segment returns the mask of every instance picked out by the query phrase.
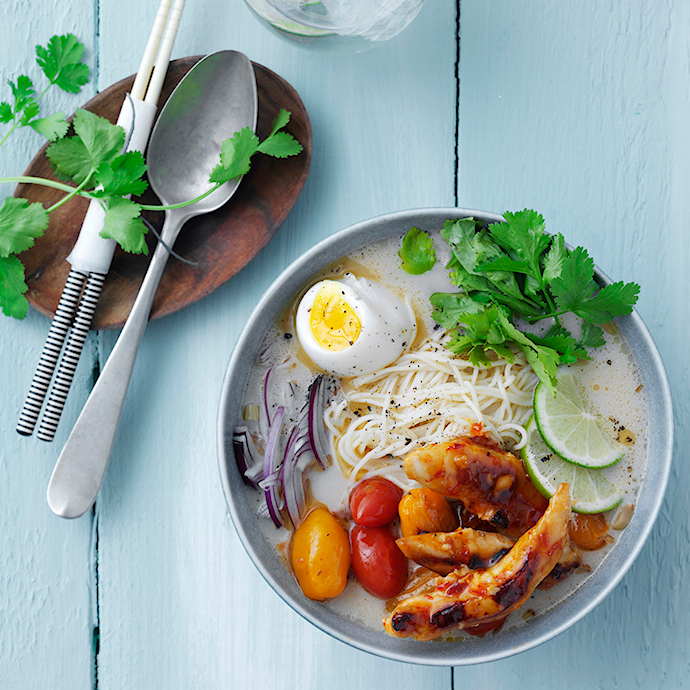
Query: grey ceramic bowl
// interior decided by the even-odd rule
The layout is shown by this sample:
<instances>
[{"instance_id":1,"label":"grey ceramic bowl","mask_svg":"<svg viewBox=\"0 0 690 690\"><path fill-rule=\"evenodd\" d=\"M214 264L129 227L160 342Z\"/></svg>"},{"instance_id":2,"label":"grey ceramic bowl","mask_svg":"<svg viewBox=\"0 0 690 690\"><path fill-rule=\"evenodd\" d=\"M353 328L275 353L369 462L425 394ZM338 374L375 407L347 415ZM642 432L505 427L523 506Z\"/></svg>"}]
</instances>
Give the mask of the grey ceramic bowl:
<instances>
[{"instance_id":1,"label":"grey ceramic bowl","mask_svg":"<svg viewBox=\"0 0 690 690\"><path fill-rule=\"evenodd\" d=\"M329 607L307 599L259 528L233 455L232 434L241 417L242 397L250 368L263 336L294 297L320 270L341 257L371 242L397 235L401 236L413 225L425 230L439 230L446 219L470 216L488 222L502 221L499 215L451 208L411 210L382 216L356 224L335 234L309 250L282 273L265 294L255 309L237 343L225 376L218 419L219 464L226 500L238 533L251 559L272 588L297 612L317 627L349 645L376 655L403 662L446 666L478 663L495 660L525 651L561 633L589 612L616 586L635 559L649 534L660 507L669 475L672 455L673 419L670 391L662 361L648 330L637 313L615 320L632 349L643 377L651 417L647 472L635 508L634 516L628 527L620 533L616 544L595 574L563 602L519 628L460 643L423 643L412 640L391 638L385 632L366 628L333 612ZM611 281L599 271L596 279L603 285Z\"/></svg>"}]
</instances>

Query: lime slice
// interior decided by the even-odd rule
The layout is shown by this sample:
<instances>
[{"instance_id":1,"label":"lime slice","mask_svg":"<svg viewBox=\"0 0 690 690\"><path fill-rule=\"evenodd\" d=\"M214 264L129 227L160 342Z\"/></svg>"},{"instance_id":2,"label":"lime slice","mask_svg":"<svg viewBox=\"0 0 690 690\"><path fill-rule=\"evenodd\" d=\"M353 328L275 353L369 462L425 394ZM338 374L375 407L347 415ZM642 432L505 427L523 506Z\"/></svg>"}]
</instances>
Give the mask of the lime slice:
<instances>
[{"instance_id":1,"label":"lime slice","mask_svg":"<svg viewBox=\"0 0 690 690\"><path fill-rule=\"evenodd\" d=\"M528 436L527 442L521 451L523 460L530 478L536 487L545 497L550 498L556 491L559 485L564 482L569 484L571 496L574 501L573 511L580 513L598 513L610 510L620 504L623 497L622 493L602 476L601 470L586 468L567 462L556 454L544 443L533 416L526 428Z\"/></svg>"},{"instance_id":2,"label":"lime slice","mask_svg":"<svg viewBox=\"0 0 690 690\"><path fill-rule=\"evenodd\" d=\"M534 415L541 435L548 446L564 460L587 468L603 468L614 464L624 455L625 447L612 438L606 427L602 417L587 409L579 390L574 375L566 368L562 367L558 369L556 395L552 394L543 383L539 383L534 394Z\"/></svg>"}]
</instances>

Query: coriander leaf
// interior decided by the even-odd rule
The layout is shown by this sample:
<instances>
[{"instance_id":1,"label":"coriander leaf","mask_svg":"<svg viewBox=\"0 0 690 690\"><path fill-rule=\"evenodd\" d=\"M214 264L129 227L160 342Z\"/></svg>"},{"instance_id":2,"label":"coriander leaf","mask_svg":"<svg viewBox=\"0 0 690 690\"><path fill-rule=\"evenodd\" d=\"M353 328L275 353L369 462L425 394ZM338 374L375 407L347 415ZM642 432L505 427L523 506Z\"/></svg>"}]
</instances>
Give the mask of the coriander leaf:
<instances>
[{"instance_id":1,"label":"coriander leaf","mask_svg":"<svg viewBox=\"0 0 690 690\"><path fill-rule=\"evenodd\" d=\"M540 278L539 260L542 253L548 246L551 240L549 235L544 234L545 223L541 215L532 210L526 209L520 212L504 214L505 222L489 225L489 231L493 240L515 258L525 260L530 268L529 274L536 279Z\"/></svg>"},{"instance_id":2,"label":"coriander leaf","mask_svg":"<svg viewBox=\"0 0 690 690\"><path fill-rule=\"evenodd\" d=\"M57 85L64 90L71 93L77 93L83 85L87 83L89 76L89 67L81 61L85 46L79 42L74 35L69 34L61 36L53 36L46 47L36 46L37 62L50 82Z\"/></svg>"},{"instance_id":3,"label":"coriander leaf","mask_svg":"<svg viewBox=\"0 0 690 690\"><path fill-rule=\"evenodd\" d=\"M468 359L473 366L480 367L484 367L489 366L492 362L486 354L485 349L480 343L471 348L468 354Z\"/></svg>"},{"instance_id":4,"label":"coriander leaf","mask_svg":"<svg viewBox=\"0 0 690 690\"><path fill-rule=\"evenodd\" d=\"M560 276L563 263L567 254L565 246L565 242L562 234L558 233L552 239L550 248L544 257L543 266L543 278L546 283L549 283Z\"/></svg>"},{"instance_id":5,"label":"coriander leaf","mask_svg":"<svg viewBox=\"0 0 690 690\"><path fill-rule=\"evenodd\" d=\"M35 94L32 82L26 75L20 75L17 80L16 84L11 81L8 81L14 97L15 102L13 110L14 117L27 107L30 103L35 102Z\"/></svg>"},{"instance_id":6,"label":"coriander leaf","mask_svg":"<svg viewBox=\"0 0 690 690\"><path fill-rule=\"evenodd\" d=\"M560 362L569 364L575 362L579 359L590 359L586 351L580 347L579 343L574 339L570 333L556 324L548 333L543 336L538 336L530 333L526 333L527 337L538 345L548 347L557 351L560 355Z\"/></svg>"},{"instance_id":7,"label":"coriander leaf","mask_svg":"<svg viewBox=\"0 0 690 690\"><path fill-rule=\"evenodd\" d=\"M120 197L112 197L106 200L106 205L104 225L100 234L103 238L116 240L125 251L137 254L141 253L148 254L148 248L144 239L147 230L140 216L141 206L127 199Z\"/></svg>"},{"instance_id":8,"label":"coriander leaf","mask_svg":"<svg viewBox=\"0 0 690 690\"><path fill-rule=\"evenodd\" d=\"M259 139L249 127L245 127L230 138L223 141L221 148L220 164L214 168L209 179L213 183L224 183L249 171L251 157L259 148Z\"/></svg>"},{"instance_id":9,"label":"coriander leaf","mask_svg":"<svg viewBox=\"0 0 690 690\"><path fill-rule=\"evenodd\" d=\"M484 272L492 272L496 271L511 272L515 272L528 274L530 272L530 268L526 262L521 260L514 260L505 254L492 260L483 263L477 266L477 270Z\"/></svg>"},{"instance_id":10,"label":"coriander leaf","mask_svg":"<svg viewBox=\"0 0 690 690\"><path fill-rule=\"evenodd\" d=\"M402 244L398 254L402 261L402 268L408 273L415 275L420 275L430 270L436 264L436 255L433 241L429 235L425 232L416 227L411 227L402 240Z\"/></svg>"},{"instance_id":11,"label":"coriander leaf","mask_svg":"<svg viewBox=\"0 0 690 690\"><path fill-rule=\"evenodd\" d=\"M115 157L111 163L102 163L96 172L96 179L103 189L92 193L96 197L133 195L138 196L144 193L148 187L148 183L142 178L146 171L146 162L141 152L131 151Z\"/></svg>"},{"instance_id":12,"label":"coriander leaf","mask_svg":"<svg viewBox=\"0 0 690 690\"><path fill-rule=\"evenodd\" d=\"M258 145L258 152L277 158L287 158L299 154L303 149L300 143L296 140L289 133L283 132L278 132L271 135Z\"/></svg>"},{"instance_id":13,"label":"coriander leaf","mask_svg":"<svg viewBox=\"0 0 690 690\"><path fill-rule=\"evenodd\" d=\"M560 276L551 281L550 288L560 311L572 311L590 297L597 290L597 284L593 281L594 262L583 247L577 247L563 261Z\"/></svg>"},{"instance_id":14,"label":"coriander leaf","mask_svg":"<svg viewBox=\"0 0 690 690\"><path fill-rule=\"evenodd\" d=\"M28 310L28 302L24 294L29 289L25 282L24 272L24 268L20 260L14 256L9 257L0 257L0 305L5 315L21 319L25 317Z\"/></svg>"},{"instance_id":15,"label":"coriander leaf","mask_svg":"<svg viewBox=\"0 0 690 690\"><path fill-rule=\"evenodd\" d=\"M453 294L449 293L433 293L430 298L430 302L435 307L432 316L440 325L447 329L453 329L460 323L465 323L465 319L468 315L481 313L484 309L484 305L480 304L469 297L460 293Z\"/></svg>"},{"instance_id":16,"label":"coriander leaf","mask_svg":"<svg viewBox=\"0 0 690 690\"><path fill-rule=\"evenodd\" d=\"M50 141L53 142L64 137L68 130L69 126L63 112L58 112L47 117L33 120L28 123L35 131L44 136Z\"/></svg>"},{"instance_id":17,"label":"coriander leaf","mask_svg":"<svg viewBox=\"0 0 690 690\"><path fill-rule=\"evenodd\" d=\"M460 354L473 346L473 340L468 336L459 334L458 330L450 331L450 338L445 347L456 354Z\"/></svg>"},{"instance_id":18,"label":"coriander leaf","mask_svg":"<svg viewBox=\"0 0 690 690\"><path fill-rule=\"evenodd\" d=\"M476 275L468 272L455 258L449 265L451 269L450 277L451 283L468 291L479 290L489 292L495 290L488 278L481 275Z\"/></svg>"},{"instance_id":19,"label":"coriander leaf","mask_svg":"<svg viewBox=\"0 0 690 690\"><path fill-rule=\"evenodd\" d=\"M463 218L455 220L446 220L442 229L441 234L448 243L455 258L460 265L464 268L467 273L474 274L474 270L477 264L476 256L472 248L471 241L474 237L476 233L476 221L472 218Z\"/></svg>"},{"instance_id":20,"label":"coriander leaf","mask_svg":"<svg viewBox=\"0 0 690 690\"><path fill-rule=\"evenodd\" d=\"M12 108L8 102L2 102L0 105L0 123L5 124L10 122L13 118Z\"/></svg>"},{"instance_id":21,"label":"coriander leaf","mask_svg":"<svg viewBox=\"0 0 690 690\"><path fill-rule=\"evenodd\" d=\"M604 338L602 329L586 321L582 325L582 330L580 339L578 342L578 346L582 348L590 347L590 348L603 346L606 342Z\"/></svg>"},{"instance_id":22,"label":"coriander leaf","mask_svg":"<svg viewBox=\"0 0 690 690\"><path fill-rule=\"evenodd\" d=\"M500 325L506 337L517 344L523 352L528 361L541 381L555 394L557 368L561 358L557 351L549 347L540 345L534 342L524 333L517 329L503 311L499 311L498 318Z\"/></svg>"},{"instance_id":23,"label":"coriander leaf","mask_svg":"<svg viewBox=\"0 0 690 690\"><path fill-rule=\"evenodd\" d=\"M27 199L10 197L5 199L0 208L0 257L6 258L11 254L19 253L33 246L35 238L42 235L48 226L48 213L40 203L34 203L29 205Z\"/></svg>"},{"instance_id":24,"label":"coriander leaf","mask_svg":"<svg viewBox=\"0 0 690 690\"><path fill-rule=\"evenodd\" d=\"M269 137L273 135L281 129L285 127L290 121L291 113L283 108L281 108L278 114L274 120L272 124L272 129Z\"/></svg>"},{"instance_id":25,"label":"coriander leaf","mask_svg":"<svg viewBox=\"0 0 690 690\"><path fill-rule=\"evenodd\" d=\"M611 321L614 317L629 314L637 300L639 289L639 285L632 283L617 282L606 286L588 300L579 305L574 306L571 310L586 321L599 324Z\"/></svg>"},{"instance_id":26,"label":"coriander leaf","mask_svg":"<svg viewBox=\"0 0 690 690\"><path fill-rule=\"evenodd\" d=\"M50 145L46 153L57 174L80 184L89 179L102 164L111 162L124 146L125 134L121 127L113 125L107 120L83 109L78 109L75 114L73 125L76 136L66 137ZM91 180L88 186L95 186Z\"/></svg>"},{"instance_id":27,"label":"coriander leaf","mask_svg":"<svg viewBox=\"0 0 690 690\"><path fill-rule=\"evenodd\" d=\"M21 117L21 126L25 126L30 123L31 120L36 117L39 113L40 108L38 102L33 98L28 101L23 110Z\"/></svg>"}]
</instances>

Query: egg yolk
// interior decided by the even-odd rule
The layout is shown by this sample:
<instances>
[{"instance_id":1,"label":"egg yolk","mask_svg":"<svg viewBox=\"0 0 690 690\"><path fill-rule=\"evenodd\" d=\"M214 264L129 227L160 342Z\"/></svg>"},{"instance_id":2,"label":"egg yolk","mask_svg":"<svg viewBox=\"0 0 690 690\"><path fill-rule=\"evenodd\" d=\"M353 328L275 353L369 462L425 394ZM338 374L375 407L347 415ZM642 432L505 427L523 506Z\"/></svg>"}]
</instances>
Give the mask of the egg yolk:
<instances>
[{"instance_id":1,"label":"egg yolk","mask_svg":"<svg viewBox=\"0 0 690 690\"><path fill-rule=\"evenodd\" d=\"M310 325L314 338L321 347L333 351L344 350L356 341L361 331L361 323L356 313L346 300L338 283L331 281L324 281L315 298L310 314Z\"/></svg>"}]
</instances>

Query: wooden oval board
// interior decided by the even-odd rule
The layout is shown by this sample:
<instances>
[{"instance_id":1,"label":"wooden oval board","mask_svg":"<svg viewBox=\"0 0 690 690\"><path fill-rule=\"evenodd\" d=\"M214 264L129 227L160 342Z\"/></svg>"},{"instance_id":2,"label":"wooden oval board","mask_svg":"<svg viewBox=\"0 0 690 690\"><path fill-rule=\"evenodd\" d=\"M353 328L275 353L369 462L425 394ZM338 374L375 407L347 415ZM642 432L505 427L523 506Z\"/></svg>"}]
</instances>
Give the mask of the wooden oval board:
<instances>
[{"instance_id":1,"label":"wooden oval board","mask_svg":"<svg viewBox=\"0 0 690 690\"><path fill-rule=\"evenodd\" d=\"M257 134L263 140L270 132L272 123L281 107L293 113L286 129L304 146L304 152L294 157L280 160L257 154L252 160L251 169L230 201L217 211L188 220L175 245L175 252L197 264L190 265L171 257L163 275L152 309L152 319L174 312L204 297L231 278L261 250L281 225L300 193L306 179L311 159L311 128L308 116L300 97L288 83L267 68L254 63L259 103ZM19 256L25 266L29 302L44 315L54 316L70 267L66 260L78 236L88 205L87 199L75 198L50 214L50 226L43 237L37 239L34 246ZM148 232L149 255L132 255L117 248L92 324L92 329L109 329L123 326L143 279L156 240ZM115 122L125 96L133 84L133 75L111 86L88 102L84 108ZM170 65L161 96L160 110L181 78L204 56L193 56L174 61ZM20 184L14 195L49 206L61 198L64 193L47 187ZM32 161L24 175L56 179L45 154L47 143ZM163 212L144 214L158 231L162 227ZM144 203L159 203L150 189L142 198Z\"/></svg>"}]
</instances>

